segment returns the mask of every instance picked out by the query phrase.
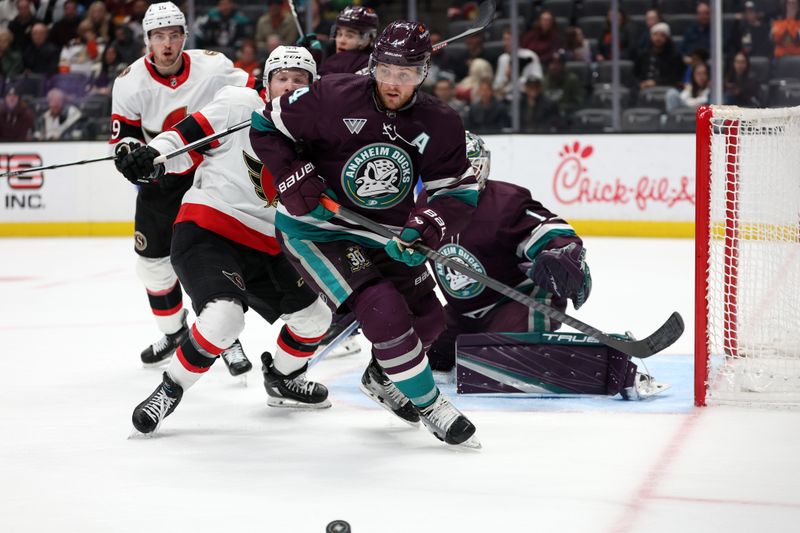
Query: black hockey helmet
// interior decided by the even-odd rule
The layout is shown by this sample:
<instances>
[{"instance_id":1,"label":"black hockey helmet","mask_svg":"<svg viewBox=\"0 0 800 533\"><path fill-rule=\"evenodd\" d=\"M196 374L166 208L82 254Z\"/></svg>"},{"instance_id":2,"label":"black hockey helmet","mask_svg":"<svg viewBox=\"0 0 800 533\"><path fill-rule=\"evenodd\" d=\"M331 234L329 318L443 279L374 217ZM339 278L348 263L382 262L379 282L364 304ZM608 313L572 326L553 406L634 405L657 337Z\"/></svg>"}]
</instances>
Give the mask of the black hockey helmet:
<instances>
[{"instance_id":1,"label":"black hockey helmet","mask_svg":"<svg viewBox=\"0 0 800 533\"><path fill-rule=\"evenodd\" d=\"M429 29L422 23L402 20L390 23L384 30L376 41L370 56L369 65L370 75L376 80L376 68L379 63L404 67L413 67L417 68L416 85L420 85L427 75L432 53L432 47Z\"/></svg>"},{"instance_id":2,"label":"black hockey helmet","mask_svg":"<svg viewBox=\"0 0 800 533\"><path fill-rule=\"evenodd\" d=\"M370 34L374 37L376 35L379 24L379 19L377 14L373 8L358 6L347 6L338 15L336 19L336 26L350 28L362 33Z\"/></svg>"}]
</instances>

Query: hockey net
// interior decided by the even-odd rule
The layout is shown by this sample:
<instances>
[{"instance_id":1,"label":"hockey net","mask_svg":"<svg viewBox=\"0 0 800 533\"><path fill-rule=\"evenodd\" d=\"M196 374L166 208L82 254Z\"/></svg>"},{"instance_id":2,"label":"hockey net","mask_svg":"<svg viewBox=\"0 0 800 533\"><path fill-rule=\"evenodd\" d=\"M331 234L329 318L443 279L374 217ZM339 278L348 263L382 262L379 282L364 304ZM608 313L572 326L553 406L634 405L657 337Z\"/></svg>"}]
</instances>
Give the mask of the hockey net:
<instances>
[{"instance_id":1,"label":"hockey net","mask_svg":"<svg viewBox=\"0 0 800 533\"><path fill-rule=\"evenodd\" d=\"M728 106L712 106L699 109L697 117L696 304L695 404L724 403L781 406L800 406L800 107L783 109L745 109Z\"/></svg>"}]
</instances>

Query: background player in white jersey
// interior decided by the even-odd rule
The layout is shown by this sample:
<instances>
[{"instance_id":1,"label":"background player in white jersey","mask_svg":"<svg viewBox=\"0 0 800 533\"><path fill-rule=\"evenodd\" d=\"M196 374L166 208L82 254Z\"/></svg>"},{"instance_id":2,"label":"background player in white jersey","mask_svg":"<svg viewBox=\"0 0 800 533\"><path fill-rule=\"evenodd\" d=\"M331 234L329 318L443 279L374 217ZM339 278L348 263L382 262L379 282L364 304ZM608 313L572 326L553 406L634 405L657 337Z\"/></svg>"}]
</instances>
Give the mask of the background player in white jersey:
<instances>
[{"instance_id":1,"label":"background player in white jersey","mask_svg":"<svg viewBox=\"0 0 800 533\"><path fill-rule=\"evenodd\" d=\"M213 133L225 130L248 119L253 111L262 109L265 102L254 89L229 86L218 91L212 102L124 158L119 165L128 178L145 183L160 179L164 172L179 173L193 167L195 158L203 158L196 170L194 183L185 195L175 224L171 255L172 263L195 308L197 319L187 339L182 342L156 390L133 411L133 424L142 433L151 433L180 401L184 390L194 384L215 362L218 355L236 339L244 327L244 313L249 306L271 323L280 317L286 322L280 332L274 359L268 351L261 355L269 406L322 408L330 406L325 386L304 379L308 362L330 325L332 311L304 282L280 251L275 235L274 219L277 196L269 172L254 154L246 128L196 150L167 160L165 165L154 165L155 158ZM280 46L271 53L264 67L264 82L271 97L280 96L306 86L316 77L316 66L311 54L304 48Z\"/></svg>"},{"instance_id":2,"label":"background player in white jersey","mask_svg":"<svg viewBox=\"0 0 800 533\"><path fill-rule=\"evenodd\" d=\"M122 72L115 82L112 95L112 136L110 140L118 156L117 162L139 144L149 141L210 101L217 90L228 85L253 86L255 80L244 71L234 68L230 60L215 52L200 50L183 51L187 34L185 16L171 1L149 6L142 22L147 55L137 60ZM188 333L181 289L169 259L172 226L183 195L192 183L193 167L182 173L168 174L157 184L141 184L137 197L135 219L135 250L138 255L136 271L147 291L152 312L164 337L143 351L140 358L146 366L165 363ZM225 355L232 374L245 372L251 368L238 342Z\"/></svg>"}]
</instances>

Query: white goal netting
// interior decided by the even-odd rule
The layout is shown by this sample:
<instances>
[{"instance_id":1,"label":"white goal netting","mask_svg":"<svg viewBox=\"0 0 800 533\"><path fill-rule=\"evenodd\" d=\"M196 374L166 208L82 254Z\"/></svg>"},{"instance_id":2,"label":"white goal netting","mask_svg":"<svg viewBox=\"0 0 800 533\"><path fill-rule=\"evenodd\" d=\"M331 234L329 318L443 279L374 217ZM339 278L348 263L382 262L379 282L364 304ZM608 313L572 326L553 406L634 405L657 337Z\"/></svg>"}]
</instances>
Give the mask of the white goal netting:
<instances>
[{"instance_id":1,"label":"white goal netting","mask_svg":"<svg viewBox=\"0 0 800 533\"><path fill-rule=\"evenodd\" d=\"M707 396L708 403L741 403L785 405L800 405L800 108L757 110L721 106L713 108L710 130L709 183L702 185L710 187L710 217L708 230L707 303L707 337L710 362Z\"/></svg>"}]
</instances>

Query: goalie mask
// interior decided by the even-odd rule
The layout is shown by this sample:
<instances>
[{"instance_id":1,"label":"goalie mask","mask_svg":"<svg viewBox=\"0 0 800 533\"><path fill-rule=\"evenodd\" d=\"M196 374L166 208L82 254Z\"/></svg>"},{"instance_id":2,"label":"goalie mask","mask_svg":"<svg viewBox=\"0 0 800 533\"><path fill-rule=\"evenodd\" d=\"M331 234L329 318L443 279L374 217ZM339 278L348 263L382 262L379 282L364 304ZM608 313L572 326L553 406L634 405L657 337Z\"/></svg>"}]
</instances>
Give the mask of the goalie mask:
<instances>
[{"instance_id":1,"label":"goalie mask","mask_svg":"<svg viewBox=\"0 0 800 533\"><path fill-rule=\"evenodd\" d=\"M490 171L490 159L491 153L486 147L482 138L477 135L467 131L465 139L466 143L466 154L475 173L476 178L481 188L485 187Z\"/></svg>"},{"instance_id":2,"label":"goalie mask","mask_svg":"<svg viewBox=\"0 0 800 533\"><path fill-rule=\"evenodd\" d=\"M309 73L309 84L317 79L317 75L316 64L310 52L305 47L286 46L282 45L274 49L265 62L263 80L264 86L268 87L272 77L277 72L288 69L300 69Z\"/></svg>"}]
</instances>

